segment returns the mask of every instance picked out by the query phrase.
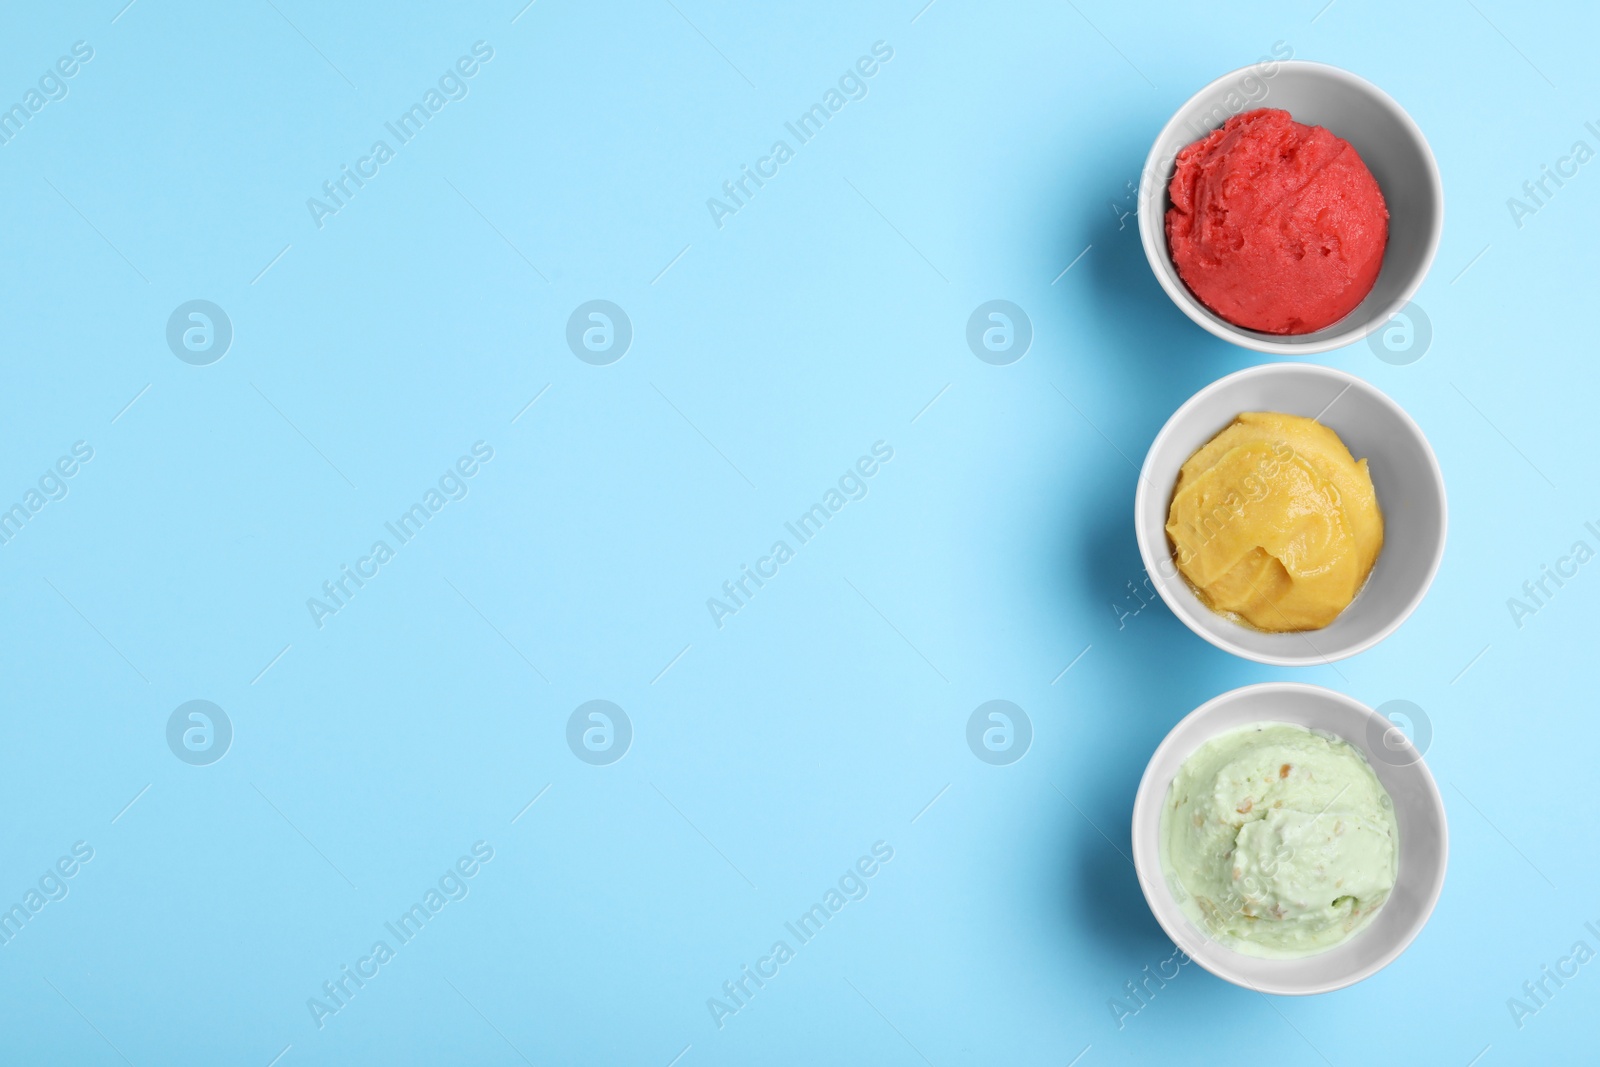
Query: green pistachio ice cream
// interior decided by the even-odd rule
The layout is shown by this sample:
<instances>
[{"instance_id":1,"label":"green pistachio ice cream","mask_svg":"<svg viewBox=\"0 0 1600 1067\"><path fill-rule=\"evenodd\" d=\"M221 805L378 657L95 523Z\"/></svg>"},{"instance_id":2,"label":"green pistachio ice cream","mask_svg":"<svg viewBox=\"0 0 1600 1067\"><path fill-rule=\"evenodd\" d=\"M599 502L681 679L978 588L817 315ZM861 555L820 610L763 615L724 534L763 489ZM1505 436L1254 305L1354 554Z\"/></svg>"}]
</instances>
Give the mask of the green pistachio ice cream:
<instances>
[{"instance_id":1,"label":"green pistachio ice cream","mask_svg":"<svg viewBox=\"0 0 1600 1067\"><path fill-rule=\"evenodd\" d=\"M1328 950L1361 930L1387 899L1396 881L1398 832L1392 801L1361 753L1344 741L1288 723L1249 724L1211 739L1188 758L1170 785L1161 825L1161 863L1183 912L1213 939L1241 953L1268 958L1298 958Z\"/></svg>"}]
</instances>

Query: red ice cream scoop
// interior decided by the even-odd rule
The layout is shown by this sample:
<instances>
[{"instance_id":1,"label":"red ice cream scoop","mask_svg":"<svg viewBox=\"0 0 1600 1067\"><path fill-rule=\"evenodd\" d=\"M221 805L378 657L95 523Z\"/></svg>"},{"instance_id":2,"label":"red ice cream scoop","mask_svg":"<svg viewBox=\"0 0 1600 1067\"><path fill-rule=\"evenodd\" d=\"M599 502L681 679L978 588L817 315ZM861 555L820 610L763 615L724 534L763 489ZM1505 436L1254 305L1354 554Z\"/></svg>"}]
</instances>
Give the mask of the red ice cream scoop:
<instances>
[{"instance_id":1,"label":"red ice cream scoop","mask_svg":"<svg viewBox=\"0 0 1600 1067\"><path fill-rule=\"evenodd\" d=\"M1218 315L1237 326L1273 334L1305 334L1330 326L1354 309L1370 291L1381 269L1388 233L1388 212L1380 187L1353 146L1324 128L1295 122L1286 110L1259 108L1230 118L1223 126L1178 152L1169 190L1172 205L1166 216L1167 241L1177 272L1196 297Z\"/></svg>"}]
</instances>

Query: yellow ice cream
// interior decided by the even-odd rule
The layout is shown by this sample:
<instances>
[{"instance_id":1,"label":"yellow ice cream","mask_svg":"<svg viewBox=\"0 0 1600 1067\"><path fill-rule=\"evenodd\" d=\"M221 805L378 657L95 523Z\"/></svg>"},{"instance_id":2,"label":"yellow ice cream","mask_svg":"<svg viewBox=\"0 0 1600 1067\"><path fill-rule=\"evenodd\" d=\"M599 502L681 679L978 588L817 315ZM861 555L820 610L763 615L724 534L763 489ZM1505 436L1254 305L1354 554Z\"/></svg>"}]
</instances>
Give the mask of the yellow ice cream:
<instances>
[{"instance_id":1,"label":"yellow ice cream","mask_svg":"<svg viewBox=\"0 0 1600 1067\"><path fill-rule=\"evenodd\" d=\"M1288 723L1258 723L1235 729L1208 741L1186 760L1171 783L1161 819L1160 856L1169 883L1184 913L1214 940L1247 955L1292 959L1325 951L1359 932L1388 898L1397 878L1399 835L1392 800L1361 753L1345 741Z\"/></svg>"},{"instance_id":2,"label":"yellow ice cream","mask_svg":"<svg viewBox=\"0 0 1600 1067\"><path fill-rule=\"evenodd\" d=\"M1215 611L1261 630L1280 633L1326 627L1350 604L1365 583L1383 543L1383 520L1366 460L1356 461L1335 432L1311 418L1268 412L1246 412L1188 459L1179 472L1166 527L1180 570L1203 601Z\"/></svg>"}]
</instances>

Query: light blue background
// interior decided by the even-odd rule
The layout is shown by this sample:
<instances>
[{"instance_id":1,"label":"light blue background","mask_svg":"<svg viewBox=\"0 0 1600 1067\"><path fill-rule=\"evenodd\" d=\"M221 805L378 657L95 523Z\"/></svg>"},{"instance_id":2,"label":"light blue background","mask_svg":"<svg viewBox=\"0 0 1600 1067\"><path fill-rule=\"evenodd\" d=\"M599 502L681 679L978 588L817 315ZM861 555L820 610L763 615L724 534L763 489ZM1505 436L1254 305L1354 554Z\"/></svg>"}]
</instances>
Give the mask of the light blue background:
<instances>
[{"instance_id":1,"label":"light blue background","mask_svg":"<svg viewBox=\"0 0 1600 1067\"><path fill-rule=\"evenodd\" d=\"M95 456L0 552L5 722L0 903L11 903L78 840L95 855L0 953L0 1057L10 1064L531 1063L1152 1063L1576 1062L1592 1058L1600 963L1587 966L1519 1029L1505 1003L1600 921L1593 674L1600 564L1590 564L1519 630L1505 603L1600 519L1592 457L1595 163L1517 227L1505 201L1591 132L1600 16L1578 4L1309 2L1196 5L900 3L802 4L487 2L418 6L106 0L15 8L0 39L0 99L14 101L80 39L95 56L0 152L5 337L0 504L10 505L80 439ZM1128 189L1159 126L1196 88L1278 43L1373 79L1411 111L1437 152L1449 204L1439 259L1417 298L1435 333L1423 360L1391 367L1361 343L1322 360L1375 382L1412 412L1436 447L1451 490L1451 544L1431 595L1393 638L1334 669L1265 669L1204 645L1158 604L1118 620L1140 571L1130 520L1136 464L1167 415L1203 384L1261 359L1210 337L1172 307L1143 262ZM1311 999L1262 998L1189 966L1119 1028L1112 998L1171 954L1125 859L1133 793L1149 753L1182 714L1227 688L1278 677L1328 684L1373 705L1404 698L1424 708L1452 830L1452 867L1434 919L1396 964L1355 988ZM721 630L704 605L880 439L895 453L853 501ZM719 230L705 204L879 40L895 51L855 100ZM495 58L321 230L305 204L480 39ZM480 439L495 458L321 630L305 604ZM705 1006L878 840L895 858L721 1030ZM480 839L495 859L320 1030L306 1005ZM996 297L1024 307L1036 338L1014 366L980 363L963 341L968 314ZM581 363L563 340L572 309L597 297L625 307L636 336L620 363ZM990 698L1019 703L1036 733L1020 763L989 767L966 747L966 718ZM236 336L220 363L191 367L165 345L168 314L197 297L224 307ZM166 747L167 716L191 698L224 707L236 734L220 763L190 767ZM636 734L621 762L591 767L566 746L567 716L596 697L624 707Z\"/></svg>"}]
</instances>

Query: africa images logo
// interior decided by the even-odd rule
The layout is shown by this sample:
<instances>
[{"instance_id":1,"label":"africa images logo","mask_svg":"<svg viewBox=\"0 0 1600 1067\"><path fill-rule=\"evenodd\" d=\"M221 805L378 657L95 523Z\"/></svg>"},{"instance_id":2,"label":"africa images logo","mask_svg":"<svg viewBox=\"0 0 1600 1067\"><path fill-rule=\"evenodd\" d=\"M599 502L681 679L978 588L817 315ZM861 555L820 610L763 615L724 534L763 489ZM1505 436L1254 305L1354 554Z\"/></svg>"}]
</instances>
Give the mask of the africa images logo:
<instances>
[{"instance_id":1,"label":"africa images logo","mask_svg":"<svg viewBox=\"0 0 1600 1067\"><path fill-rule=\"evenodd\" d=\"M70 55L61 55L52 67L45 70L37 80L37 88L30 87L23 93L20 101L7 108L0 104L0 144L9 144L12 139L21 133L27 123L50 103L64 100L71 92L68 83L95 55L94 48L82 39L73 43Z\"/></svg>"},{"instance_id":2,"label":"africa images logo","mask_svg":"<svg viewBox=\"0 0 1600 1067\"><path fill-rule=\"evenodd\" d=\"M722 584L722 597L707 597L706 605L710 619L719 630L725 626L725 618L736 615L752 601L756 593L779 574L781 567L794 558L798 549L821 533L825 525L850 502L864 499L869 493L869 482L894 456L894 448L881 438L872 445L870 456L863 454L810 507L784 526L795 542L792 547L787 539L775 540L767 554L756 559L754 569L748 564L741 564L740 573Z\"/></svg>"},{"instance_id":3,"label":"africa images logo","mask_svg":"<svg viewBox=\"0 0 1600 1067\"><path fill-rule=\"evenodd\" d=\"M720 231L728 219L746 207L764 185L781 174L781 168L795 157L797 147L804 145L821 133L833 116L843 111L849 101L864 101L869 91L867 79L874 77L894 56L894 48L881 38L871 46L871 56L863 55L837 79L836 86L825 89L820 102L812 104L793 121L784 123L784 127L794 140L793 146L782 137L774 141L767 154L756 159L753 171L750 165L741 165L739 175L722 183L722 197L712 196L705 203L712 222Z\"/></svg>"},{"instance_id":4,"label":"africa images logo","mask_svg":"<svg viewBox=\"0 0 1600 1067\"><path fill-rule=\"evenodd\" d=\"M356 959L353 966L343 963L334 978L324 981L320 994L306 998L306 1007L317 1030L324 1029L327 1020L340 1012L395 959L399 951L417 937L427 925L450 904L465 900L471 892L471 881L496 857L493 845L484 840L478 840L471 846L470 855L463 854L394 919L384 923L385 936L375 939L367 954Z\"/></svg>"},{"instance_id":5,"label":"africa images logo","mask_svg":"<svg viewBox=\"0 0 1600 1067\"><path fill-rule=\"evenodd\" d=\"M608 700L594 699L580 705L569 716L565 730L568 746L578 759L593 766L606 766L621 760L631 746L634 731L630 718L620 706Z\"/></svg>"},{"instance_id":6,"label":"africa images logo","mask_svg":"<svg viewBox=\"0 0 1600 1067\"><path fill-rule=\"evenodd\" d=\"M724 982L719 996L707 997L706 1005L709 1015L719 1030L724 1029L727 1020L748 1007L756 995L781 973L782 968L796 957L798 949L809 943L849 904L865 900L870 891L870 883L895 856L895 849L886 841L881 839L871 844L871 855L862 855L823 891L820 898L794 920L782 924L788 936L775 940L767 953L756 959L754 966L743 964L737 976Z\"/></svg>"},{"instance_id":7,"label":"africa images logo","mask_svg":"<svg viewBox=\"0 0 1600 1067\"><path fill-rule=\"evenodd\" d=\"M1020 760L1032 745L1033 729L1030 718L1021 707L1008 700L991 700L977 707L967 721L966 737L969 748L978 759L993 766L1007 766Z\"/></svg>"},{"instance_id":8,"label":"africa images logo","mask_svg":"<svg viewBox=\"0 0 1600 1067\"><path fill-rule=\"evenodd\" d=\"M464 500L470 493L469 483L495 456L494 448L482 439L472 444L470 456L463 454L439 476L435 484L428 487L417 501L392 521L385 521L384 527L394 540L394 545L381 538L374 541L367 554L356 559L354 564L341 564L338 576L323 583L321 597L308 597L306 605L311 621L320 631L325 625L325 620L336 615L350 604L359 591L396 557L398 550L419 535L427 524L451 502Z\"/></svg>"},{"instance_id":9,"label":"africa images logo","mask_svg":"<svg viewBox=\"0 0 1600 1067\"><path fill-rule=\"evenodd\" d=\"M1033 332L1031 321L1022 308L1010 301L998 299L979 305L969 318L966 330L966 337L969 348L981 360L994 366L1005 366L1019 361L1031 347Z\"/></svg>"},{"instance_id":10,"label":"africa images logo","mask_svg":"<svg viewBox=\"0 0 1600 1067\"><path fill-rule=\"evenodd\" d=\"M180 304L170 315L166 328L166 338L169 348L180 360L195 366L205 366L215 363L224 357L230 348L233 337L231 320L223 309L212 301L197 299Z\"/></svg>"},{"instance_id":11,"label":"africa images logo","mask_svg":"<svg viewBox=\"0 0 1600 1067\"><path fill-rule=\"evenodd\" d=\"M608 300L596 299L581 304L572 312L567 324L565 334L569 348L580 360L594 366L606 366L617 362L627 353L633 338L633 330L630 318L620 306Z\"/></svg>"},{"instance_id":12,"label":"africa images logo","mask_svg":"<svg viewBox=\"0 0 1600 1067\"><path fill-rule=\"evenodd\" d=\"M223 709L211 701L198 699L185 702L172 712L166 725L166 738L169 748L178 759L192 766L207 766L220 760L229 750L233 736L231 720Z\"/></svg>"},{"instance_id":13,"label":"africa images logo","mask_svg":"<svg viewBox=\"0 0 1600 1067\"><path fill-rule=\"evenodd\" d=\"M493 47L482 39L473 44L470 55L462 55L438 77L436 84L426 89L421 98L383 126L395 140L392 147L386 139L375 139L367 153L357 159L353 170L349 164L341 164L339 175L323 183L322 198L308 197L306 206L311 219L319 231L324 228L326 219L339 214L366 184L379 176L382 167L396 157L396 149L407 144L417 136L434 116L442 112L449 102L464 100L470 92L469 81L496 56Z\"/></svg>"}]
</instances>

